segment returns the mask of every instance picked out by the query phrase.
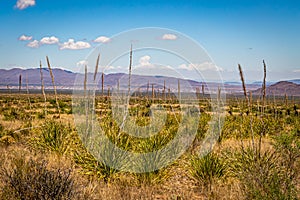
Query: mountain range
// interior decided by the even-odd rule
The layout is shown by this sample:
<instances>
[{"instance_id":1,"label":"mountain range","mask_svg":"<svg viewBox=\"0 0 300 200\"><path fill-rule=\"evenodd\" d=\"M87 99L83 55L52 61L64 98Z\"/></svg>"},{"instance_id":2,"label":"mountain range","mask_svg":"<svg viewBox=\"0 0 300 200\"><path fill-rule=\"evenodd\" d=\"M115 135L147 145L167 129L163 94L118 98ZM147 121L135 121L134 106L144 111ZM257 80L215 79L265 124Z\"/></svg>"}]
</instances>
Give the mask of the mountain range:
<instances>
[{"instance_id":1,"label":"mountain range","mask_svg":"<svg viewBox=\"0 0 300 200\"><path fill-rule=\"evenodd\" d=\"M300 85L293 82L285 81L281 81L276 83L272 85L271 85L266 88L266 95L271 95L280 96L284 95L293 96L300 96ZM261 88L260 88L256 90L252 93L257 95L261 94L262 90Z\"/></svg>"},{"instance_id":2,"label":"mountain range","mask_svg":"<svg viewBox=\"0 0 300 200\"><path fill-rule=\"evenodd\" d=\"M204 82L192 80L175 78L176 77L157 76L131 75L131 87L144 90L148 87L153 85L154 89L163 89L165 87L175 91L178 87L178 80L180 83L181 91L187 90L188 91L194 90L197 88L202 89L203 84L206 92L213 93L217 91L218 87L222 87L222 83L212 82ZM17 89L19 85L19 77L22 76L22 86L23 90L27 84L29 89L39 89L41 85L41 77L39 68L27 69L14 68L8 70L4 69L0 69L0 89ZM82 86L84 79L84 74L77 73L62 69L56 68L52 70L55 80L55 84L58 89L71 90L75 87L76 83ZM285 93L288 95L300 96L300 79L289 81L279 82L274 84L270 83L267 84L267 93L270 94L284 95ZM128 89L128 74L120 73L115 73L113 74L104 74L104 88L116 88L118 84L120 89ZM227 94L237 94L243 92L241 83L237 82L225 82L223 86ZM50 74L48 68L43 68L42 71L44 83L46 89L52 89L52 83ZM254 82L254 83L246 85L247 90L259 95L261 90L261 82ZM87 78L89 83L93 82L94 75L89 72ZM101 74L98 74L98 87L101 88Z\"/></svg>"}]
</instances>

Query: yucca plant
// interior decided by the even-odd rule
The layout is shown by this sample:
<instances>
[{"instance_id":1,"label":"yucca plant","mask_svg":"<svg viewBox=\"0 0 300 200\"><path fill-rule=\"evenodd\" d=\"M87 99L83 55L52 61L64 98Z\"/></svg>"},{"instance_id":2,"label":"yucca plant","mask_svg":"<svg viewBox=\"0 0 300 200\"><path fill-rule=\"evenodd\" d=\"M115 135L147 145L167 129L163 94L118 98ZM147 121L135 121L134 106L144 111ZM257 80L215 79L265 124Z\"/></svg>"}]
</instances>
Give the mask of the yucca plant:
<instances>
[{"instance_id":1,"label":"yucca plant","mask_svg":"<svg viewBox=\"0 0 300 200\"><path fill-rule=\"evenodd\" d=\"M161 169L153 171L141 173L135 173L134 175L139 185L140 186L145 185L152 186L150 185L160 184L167 180L167 179L171 177L171 174L169 169L168 169L162 168L164 169Z\"/></svg>"},{"instance_id":2,"label":"yucca plant","mask_svg":"<svg viewBox=\"0 0 300 200\"><path fill-rule=\"evenodd\" d=\"M285 167L284 173L286 178L286 179L289 182L285 182L286 191L288 191L291 186L295 185L297 180L297 177L300 176L299 164L300 158L300 139L296 131L292 131L294 132L281 134L278 136L274 137L274 145L276 152L278 152L281 158L281 165Z\"/></svg>"},{"instance_id":3,"label":"yucca plant","mask_svg":"<svg viewBox=\"0 0 300 200\"><path fill-rule=\"evenodd\" d=\"M85 151L77 151L74 155L74 159L77 165L81 167L82 169L82 173L89 176L95 176L100 179L101 179L105 182L103 183L109 183L113 178L119 171L119 170L113 168L100 161L99 161L92 155L89 152Z\"/></svg>"},{"instance_id":4,"label":"yucca plant","mask_svg":"<svg viewBox=\"0 0 300 200\"><path fill-rule=\"evenodd\" d=\"M216 154L212 152L210 152L205 155L206 156L200 157L197 155L193 155L190 160L189 167L189 172L192 178L199 182L197 183L202 183L206 188L209 192L213 192L212 188L215 182L218 180L224 179L227 175L227 167L224 161Z\"/></svg>"},{"instance_id":5,"label":"yucca plant","mask_svg":"<svg viewBox=\"0 0 300 200\"><path fill-rule=\"evenodd\" d=\"M59 153L60 154L65 154L69 148L70 147L69 145L71 137L72 129L71 127L66 125L60 121L53 120L49 120L44 123L41 128L38 136L33 140L33 144L40 148L44 150L48 150Z\"/></svg>"},{"instance_id":6,"label":"yucca plant","mask_svg":"<svg viewBox=\"0 0 300 200\"><path fill-rule=\"evenodd\" d=\"M176 154L176 146L168 151L163 153L158 151L165 146L168 141L170 136L169 137L165 131L162 135L154 137L149 138L140 142L137 146L139 151L143 151L138 155L139 159L133 159L134 166L135 170L139 171L141 173L135 173L136 179L140 185L150 185L157 184L161 183L166 180L171 176L170 171L166 167L165 169L165 164L171 164L170 162Z\"/></svg>"},{"instance_id":7,"label":"yucca plant","mask_svg":"<svg viewBox=\"0 0 300 200\"><path fill-rule=\"evenodd\" d=\"M286 176L286 167L282 166L281 159L275 151L271 150L257 152L258 146L254 150L251 146L249 148L245 148L238 152L234 153L229 159L230 167L231 171L235 177L239 180L241 184L241 188L245 195L246 199L296 199L296 194L294 189L294 185L290 183L290 178Z\"/></svg>"},{"instance_id":8,"label":"yucca plant","mask_svg":"<svg viewBox=\"0 0 300 200\"><path fill-rule=\"evenodd\" d=\"M115 144L111 145L108 141L101 140L104 138L95 138L91 139L85 138L84 134L86 130L85 123L78 127L79 135L78 140L76 145L76 149L74 149L74 155L73 157L78 166L82 167L82 172L87 175L91 176L95 176L100 179L107 183L111 182L118 173L124 168L126 168L129 159L125 151L119 151L119 147L122 148L122 147L126 149L126 138L121 138L117 137L118 133L111 125L109 128L108 124L110 124L108 118L103 119L108 123L106 128L102 126L102 131L107 131L98 134L105 134L110 138L108 139ZM79 136L82 140L80 142ZM90 144L93 143L93 145Z\"/></svg>"}]
</instances>

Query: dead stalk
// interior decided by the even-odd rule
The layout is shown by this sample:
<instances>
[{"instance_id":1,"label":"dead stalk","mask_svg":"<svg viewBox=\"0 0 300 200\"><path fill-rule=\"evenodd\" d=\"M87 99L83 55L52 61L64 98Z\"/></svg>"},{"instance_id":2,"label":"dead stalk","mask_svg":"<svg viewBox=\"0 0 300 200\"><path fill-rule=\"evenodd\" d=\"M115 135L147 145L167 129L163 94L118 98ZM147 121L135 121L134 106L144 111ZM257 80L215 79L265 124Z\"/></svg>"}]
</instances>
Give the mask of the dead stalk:
<instances>
[{"instance_id":1,"label":"dead stalk","mask_svg":"<svg viewBox=\"0 0 300 200\"><path fill-rule=\"evenodd\" d=\"M152 102L154 102L155 94L154 88L154 84L152 84Z\"/></svg>"},{"instance_id":2,"label":"dead stalk","mask_svg":"<svg viewBox=\"0 0 300 200\"><path fill-rule=\"evenodd\" d=\"M28 78L27 74L26 73L26 90L28 98L29 105L30 111L31 113L32 107L32 106L29 94ZM30 122L32 119L32 117L30 113Z\"/></svg>"},{"instance_id":3,"label":"dead stalk","mask_svg":"<svg viewBox=\"0 0 300 200\"><path fill-rule=\"evenodd\" d=\"M40 60L40 74L41 84L41 88L42 94L44 98L44 111L45 117L47 113L46 104L47 100L44 87L44 81L42 69L42 63Z\"/></svg>"},{"instance_id":4,"label":"dead stalk","mask_svg":"<svg viewBox=\"0 0 300 200\"><path fill-rule=\"evenodd\" d=\"M85 64L85 70L84 83L84 96L86 99L87 95L87 67Z\"/></svg>"},{"instance_id":5,"label":"dead stalk","mask_svg":"<svg viewBox=\"0 0 300 200\"><path fill-rule=\"evenodd\" d=\"M253 99L253 95L251 90L249 93L249 95L250 107L250 111L252 111Z\"/></svg>"},{"instance_id":6,"label":"dead stalk","mask_svg":"<svg viewBox=\"0 0 300 200\"><path fill-rule=\"evenodd\" d=\"M96 81L98 71L100 58L100 54L98 54L96 65L95 68L94 77L93 81L94 79L94 84Z\"/></svg>"},{"instance_id":7,"label":"dead stalk","mask_svg":"<svg viewBox=\"0 0 300 200\"><path fill-rule=\"evenodd\" d=\"M127 119L129 105L130 103L130 93L131 81L132 65L132 46L131 44L130 53L129 69L128 86L127 97L127 101L125 105L125 112L122 123L120 127L122 129L124 128L126 117Z\"/></svg>"},{"instance_id":8,"label":"dead stalk","mask_svg":"<svg viewBox=\"0 0 300 200\"><path fill-rule=\"evenodd\" d=\"M246 99L247 105L247 107L250 113L250 104L249 99L247 93L245 81L241 65L239 64L238 63L239 73L240 71L240 76L242 83L243 90L245 99ZM254 150L255 148L254 136L253 125L253 119L251 113L250 114L250 126L252 138L252 146Z\"/></svg>"},{"instance_id":9,"label":"dead stalk","mask_svg":"<svg viewBox=\"0 0 300 200\"><path fill-rule=\"evenodd\" d=\"M165 102L166 98L166 81L164 80L163 94L163 99Z\"/></svg>"},{"instance_id":10,"label":"dead stalk","mask_svg":"<svg viewBox=\"0 0 300 200\"><path fill-rule=\"evenodd\" d=\"M180 89L181 91L180 85L180 81L178 78L178 100L180 104L181 100L181 92Z\"/></svg>"},{"instance_id":11,"label":"dead stalk","mask_svg":"<svg viewBox=\"0 0 300 200\"><path fill-rule=\"evenodd\" d=\"M149 92L150 82L148 80L147 87L147 101L149 98Z\"/></svg>"},{"instance_id":12,"label":"dead stalk","mask_svg":"<svg viewBox=\"0 0 300 200\"><path fill-rule=\"evenodd\" d=\"M264 71L263 86L263 113L265 108L266 102L266 64L264 60L263 61Z\"/></svg>"},{"instance_id":13,"label":"dead stalk","mask_svg":"<svg viewBox=\"0 0 300 200\"><path fill-rule=\"evenodd\" d=\"M265 110L266 102L266 75L267 77L266 70L267 72L266 68L266 64L264 60L263 61L264 73L263 82L262 89L263 95L262 93L263 98L262 103L262 116L261 121L264 126L264 118L263 120ZM259 139L259 156L260 156L262 141L263 134L261 131Z\"/></svg>"},{"instance_id":14,"label":"dead stalk","mask_svg":"<svg viewBox=\"0 0 300 200\"><path fill-rule=\"evenodd\" d=\"M128 87L128 94L127 94L129 98L130 94L131 84L131 80L132 66L132 46L131 44L130 56L129 71Z\"/></svg>"},{"instance_id":15,"label":"dead stalk","mask_svg":"<svg viewBox=\"0 0 300 200\"><path fill-rule=\"evenodd\" d=\"M120 90L120 80L118 78L117 85L117 93L119 96Z\"/></svg>"},{"instance_id":16,"label":"dead stalk","mask_svg":"<svg viewBox=\"0 0 300 200\"><path fill-rule=\"evenodd\" d=\"M200 97L200 91L199 87L196 87L196 96L199 103Z\"/></svg>"},{"instance_id":17,"label":"dead stalk","mask_svg":"<svg viewBox=\"0 0 300 200\"><path fill-rule=\"evenodd\" d=\"M55 98L57 106L59 116L60 118L60 108L58 100L57 92L55 82L54 76L52 70L48 56L46 56L47 63L49 70L53 86L54 90Z\"/></svg>"},{"instance_id":18,"label":"dead stalk","mask_svg":"<svg viewBox=\"0 0 300 200\"><path fill-rule=\"evenodd\" d=\"M21 93L22 83L22 75L20 73L19 78L19 93Z\"/></svg>"},{"instance_id":19,"label":"dead stalk","mask_svg":"<svg viewBox=\"0 0 300 200\"><path fill-rule=\"evenodd\" d=\"M249 104L249 101L247 93L246 86L243 73L240 63L238 66L239 68L240 76L242 83L243 90L244 94L244 96L248 104Z\"/></svg>"},{"instance_id":20,"label":"dead stalk","mask_svg":"<svg viewBox=\"0 0 300 200\"><path fill-rule=\"evenodd\" d=\"M284 96L285 100L285 106L287 109L288 105L288 96L286 92L285 94L285 98Z\"/></svg>"},{"instance_id":21,"label":"dead stalk","mask_svg":"<svg viewBox=\"0 0 300 200\"><path fill-rule=\"evenodd\" d=\"M7 85L7 89L10 94L11 92L9 85Z\"/></svg>"},{"instance_id":22,"label":"dead stalk","mask_svg":"<svg viewBox=\"0 0 300 200\"><path fill-rule=\"evenodd\" d=\"M104 93L104 74L102 71L101 80L101 89L102 93L101 93L103 97Z\"/></svg>"}]
</instances>

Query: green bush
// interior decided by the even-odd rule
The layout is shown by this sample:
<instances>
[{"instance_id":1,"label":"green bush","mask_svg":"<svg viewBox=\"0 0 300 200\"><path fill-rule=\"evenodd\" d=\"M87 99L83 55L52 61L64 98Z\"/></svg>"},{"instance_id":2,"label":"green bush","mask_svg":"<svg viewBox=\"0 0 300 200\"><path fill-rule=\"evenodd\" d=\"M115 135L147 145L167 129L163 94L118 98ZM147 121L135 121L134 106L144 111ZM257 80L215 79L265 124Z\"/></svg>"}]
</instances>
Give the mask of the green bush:
<instances>
[{"instance_id":1,"label":"green bush","mask_svg":"<svg viewBox=\"0 0 300 200\"><path fill-rule=\"evenodd\" d=\"M231 170L235 176L241 183L241 188L245 195L246 199L255 199L259 200L264 199L296 199L296 194L294 189L294 185L290 181L290 180L286 175L286 168L281 164L279 155L273 150L269 150L262 152L259 151L255 148L246 148L248 149L243 149L235 154L230 161L231 165Z\"/></svg>"},{"instance_id":2,"label":"green bush","mask_svg":"<svg viewBox=\"0 0 300 200\"><path fill-rule=\"evenodd\" d=\"M16 108L12 107L10 108L3 113L4 117L4 120L11 121L17 120L21 120L25 121L29 119L30 119L30 114L26 112L23 108Z\"/></svg>"},{"instance_id":3,"label":"green bush","mask_svg":"<svg viewBox=\"0 0 300 200\"><path fill-rule=\"evenodd\" d=\"M34 139L34 143L40 148L48 150L59 153L59 154L63 154L68 150L71 137L72 129L71 127L64 124L63 122L54 120L51 120L47 121L43 124L38 136Z\"/></svg>"},{"instance_id":4,"label":"green bush","mask_svg":"<svg viewBox=\"0 0 300 200\"><path fill-rule=\"evenodd\" d=\"M196 138L199 140L202 140L206 135L207 129L208 131L209 125L208 123L211 119L211 115L210 115L206 113L201 113L200 116L199 124L198 126Z\"/></svg>"},{"instance_id":5,"label":"green bush","mask_svg":"<svg viewBox=\"0 0 300 200\"><path fill-rule=\"evenodd\" d=\"M151 172L137 173L134 174L137 181L140 186L143 185L152 185L159 184L166 180L171 176L170 171L171 170L164 169L160 169Z\"/></svg>"},{"instance_id":6,"label":"green bush","mask_svg":"<svg viewBox=\"0 0 300 200\"><path fill-rule=\"evenodd\" d=\"M200 157L196 155L192 156L191 160L190 161L190 169L189 171L191 176L197 181L203 184L207 187L208 190L212 192L212 187L216 180L225 178L227 174L227 167L225 163L219 158L217 154L211 152L206 155L202 157Z\"/></svg>"}]
</instances>

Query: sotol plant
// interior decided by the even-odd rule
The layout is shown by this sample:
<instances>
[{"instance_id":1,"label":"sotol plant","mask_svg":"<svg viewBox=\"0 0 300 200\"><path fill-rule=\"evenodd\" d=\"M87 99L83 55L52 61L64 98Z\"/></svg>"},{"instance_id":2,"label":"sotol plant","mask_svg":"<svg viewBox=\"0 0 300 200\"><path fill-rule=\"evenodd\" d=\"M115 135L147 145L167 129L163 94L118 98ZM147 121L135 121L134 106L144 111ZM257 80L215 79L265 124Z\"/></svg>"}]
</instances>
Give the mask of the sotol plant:
<instances>
[{"instance_id":1,"label":"sotol plant","mask_svg":"<svg viewBox=\"0 0 300 200\"><path fill-rule=\"evenodd\" d=\"M206 155L202 157L200 157L197 155L192 156L191 160L190 161L190 174L194 179L200 183L201 183L206 186L206 189L210 192L212 192L212 187L216 180L225 178L227 174L227 167L224 161L216 154L212 152L211 152Z\"/></svg>"}]
</instances>

